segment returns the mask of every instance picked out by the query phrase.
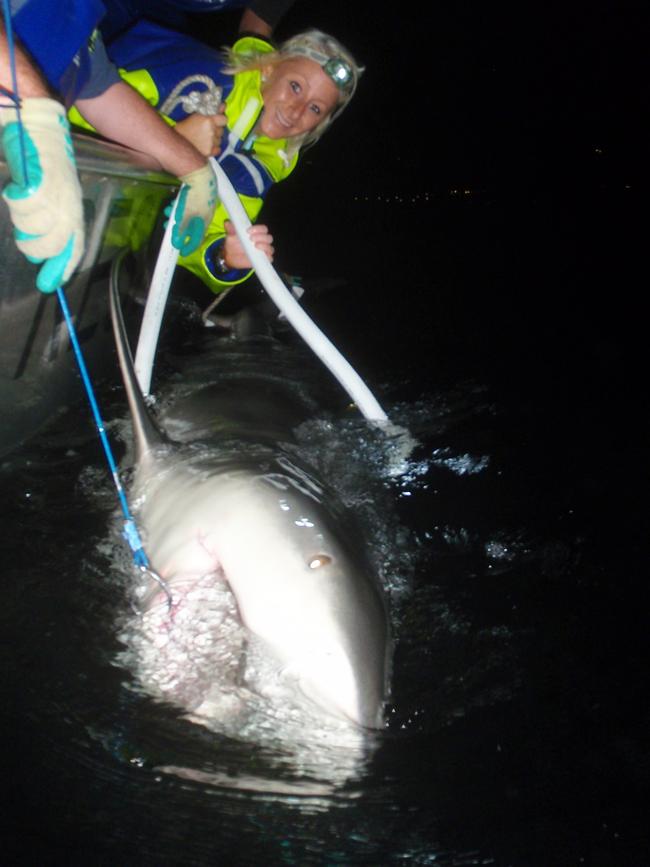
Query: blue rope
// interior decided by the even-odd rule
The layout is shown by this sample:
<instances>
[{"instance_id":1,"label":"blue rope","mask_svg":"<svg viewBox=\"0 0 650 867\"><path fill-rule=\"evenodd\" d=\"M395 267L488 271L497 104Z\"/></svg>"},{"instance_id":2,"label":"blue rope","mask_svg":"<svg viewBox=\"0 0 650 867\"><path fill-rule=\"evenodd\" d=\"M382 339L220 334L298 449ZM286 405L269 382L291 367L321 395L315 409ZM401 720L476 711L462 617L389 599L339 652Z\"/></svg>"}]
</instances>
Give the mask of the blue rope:
<instances>
[{"instance_id":1,"label":"blue rope","mask_svg":"<svg viewBox=\"0 0 650 867\"><path fill-rule=\"evenodd\" d=\"M143 549L142 543L133 518L130 512L125 493L119 477L118 471L107 436L82 353L76 334L73 321L70 314L63 288L59 286L57 293L69 333L82 378L88 397L102 444L106 455L125 519L123 535L133 551L135 563L142 568L149 568L149 561Z\"/></svg>"},{"instance_id":2,"label":"blue rope","mask_svg":"<svg viewBox=\"0 0 650 867\"><path fill-rule=\"evenodd\" d=\"M78 340L63 288L59 286L57 293L81 375L89 400L100 437L117 491L125 520L122 534L132 549L135 563L142 569L149 569L149 562L144 550L135 522L130 512L125 493L120 480L116 463L114 459ZM28 182L28 177L23 125L20 110L20 101L15 63L14 40L8 0L2 0L10 63L12 82L14 93L10 93L4 88L0 88L12 101L16 108L20 139L20 144L25 186Z\"/></svg>"}]
</instances>

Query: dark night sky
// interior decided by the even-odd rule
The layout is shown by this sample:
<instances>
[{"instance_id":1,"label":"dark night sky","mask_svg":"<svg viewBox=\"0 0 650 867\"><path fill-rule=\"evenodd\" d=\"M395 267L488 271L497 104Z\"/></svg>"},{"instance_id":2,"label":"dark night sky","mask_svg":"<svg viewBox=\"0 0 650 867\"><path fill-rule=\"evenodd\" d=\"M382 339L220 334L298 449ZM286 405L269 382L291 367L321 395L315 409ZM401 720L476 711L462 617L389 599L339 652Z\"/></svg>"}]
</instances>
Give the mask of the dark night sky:
<instances>
[{"instance_id":1,"label":"dark night sky","mask_svg":"<svg viewBox=\"0 0 650 867\"><path fill-rule=\"evenodd\" d=\"M415 190L445 188L448 184L475 187L515 184L533 186L555 177L602 172L632 183L645 146L639 138L647 100L643 38L649 16L640 2L570 2L557 5L454 2L403 5L407 14L379 10L379 4L299 0L278 36L314 24L342 38L368 67L355 103L335 134L347 143L338 147L335 161L342 170L339 150L344 146L352 177L370 182L394 176L396 186L409 184ZM324 147L317 159L332 158L332 148Z\"/></svg>"},{"instance_id":2,"label":"dark night sky","mask_svg":"<svg viewBox=\"0 0 650 867\"><path fill-rule=\"evenodd\" d=\"M352 0L299 0L277 31L278 40L312 25L338 36L367 67L354 101L313 150L305 153L295 174L271 193L263 214L277 239L276 265L296 273L345 273L356 287L376 285L377 273L395 275L394 285L425 318L436 308L448 320L462 321L469 341L489 339L537 328L544 344L561 339L564 350L581 353L587 340L589 357L609 358L622 350L629 329L640 338L641 318L633 314L642 245L643 192L647 183L647 139L642 134L647 118L646 36L648 12L641 2L571 0L562 4L483 2L476 0L403 5L403 13ZM216 45L233 33L239 16L217 15ZM477 206L455 210L451 190L467 191ZM396 196L420 202L411 208L393 203ZM365 211L358 203L367 196Z\"/></svg>"}]
</instances>

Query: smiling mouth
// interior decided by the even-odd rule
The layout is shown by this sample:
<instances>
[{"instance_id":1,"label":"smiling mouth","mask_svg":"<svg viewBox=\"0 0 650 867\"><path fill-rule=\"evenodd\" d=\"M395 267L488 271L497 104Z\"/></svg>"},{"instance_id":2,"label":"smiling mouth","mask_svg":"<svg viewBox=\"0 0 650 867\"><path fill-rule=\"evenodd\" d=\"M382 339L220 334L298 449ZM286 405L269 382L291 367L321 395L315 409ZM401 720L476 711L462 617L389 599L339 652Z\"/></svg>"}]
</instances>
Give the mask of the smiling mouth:
<instances>
[{"instance_id":1,"label":"smiling mouth","mask_svg":"<svg viewBox=\"0 0 650 867\"><path fill-rule=\"evenodd\" d=\"M281 112L280 110L276 110L276 118L278 122L282 127L286 129L290 129L294 124L286 118Z\"/></svg>"}]
</instances>

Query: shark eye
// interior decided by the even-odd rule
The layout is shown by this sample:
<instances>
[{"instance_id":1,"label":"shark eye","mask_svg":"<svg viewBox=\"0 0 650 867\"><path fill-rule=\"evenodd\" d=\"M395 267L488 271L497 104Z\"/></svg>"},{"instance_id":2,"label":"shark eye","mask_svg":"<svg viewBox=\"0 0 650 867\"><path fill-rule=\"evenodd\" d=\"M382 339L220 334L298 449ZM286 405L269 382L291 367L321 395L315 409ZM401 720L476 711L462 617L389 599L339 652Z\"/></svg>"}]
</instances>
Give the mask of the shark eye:
<instances>
[{"instance_id":1,"label":"shark eye","mask_svg":"<svg viewBox=\"0 0 650 867\"><path fill-rule=\"evenodd\" d=\"M332 562L332 558L324 554L320 554L313 557L309 562L309 567L312 569L317 569Z\"/></svg>"}]
</instances>

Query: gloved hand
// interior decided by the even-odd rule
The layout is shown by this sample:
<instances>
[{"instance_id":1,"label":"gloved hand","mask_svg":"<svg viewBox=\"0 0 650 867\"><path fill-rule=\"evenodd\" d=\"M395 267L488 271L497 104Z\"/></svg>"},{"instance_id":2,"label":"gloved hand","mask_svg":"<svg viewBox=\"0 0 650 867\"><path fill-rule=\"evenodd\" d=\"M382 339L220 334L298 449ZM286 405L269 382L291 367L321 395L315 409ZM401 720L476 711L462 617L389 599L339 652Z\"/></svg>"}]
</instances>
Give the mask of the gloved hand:
<instances>
[{"instance_id":1,"label":"gloved hand","mask_svg":"<svg viewBox=\"0 0 650 867\"><path fill-rule=\"evenodd\" d=\"M214 173L210 165L205 166L181 177L183 184L179 195L175 213L175 221L172 233L172 244L179 250L181 255L188 255L198 248L210 224L218 202L216 181Z\"/></svg>"},{"instance_id":2,"label":"gloved hand","mask_svg":"<svg viewBox=\"0 0 650 867\"><path fill-rule=\"evenodd\" d=\"M84 227L81 189L77 173L69 126L63 106L54 100L46 98L28 98L23 101L21 108L27 177L25 179L21 139L16 108L0 109L0 126L3 126L2 145L12 179L3 192L3 197L9 207L17 248L31 261L37 263L45 262L37 277L37 287L41 292L52 293L68 279L80 260L84 247Z\"/></svg>"}]
</instances>

